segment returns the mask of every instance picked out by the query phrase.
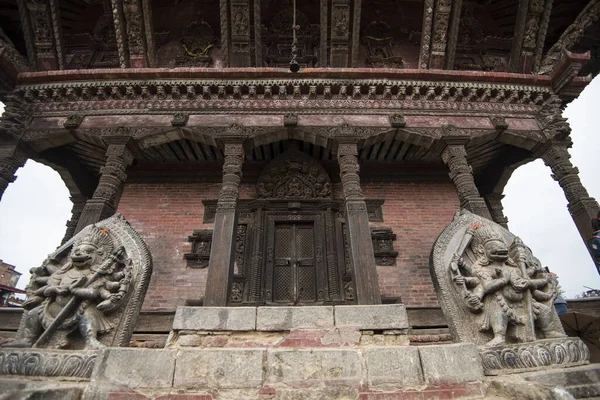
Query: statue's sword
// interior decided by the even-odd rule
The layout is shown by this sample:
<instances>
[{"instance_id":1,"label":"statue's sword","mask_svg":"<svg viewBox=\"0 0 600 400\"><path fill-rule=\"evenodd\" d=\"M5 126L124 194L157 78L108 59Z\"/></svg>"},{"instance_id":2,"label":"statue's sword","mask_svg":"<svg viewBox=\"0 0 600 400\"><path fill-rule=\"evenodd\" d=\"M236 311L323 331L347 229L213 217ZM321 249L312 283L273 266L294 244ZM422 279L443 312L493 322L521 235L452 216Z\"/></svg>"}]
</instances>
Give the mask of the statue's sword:
<instances>
[{"instance_id":1,"label":"statue's sword","mask_svg":"<svg viewBox=\"0 0 600 400\"><path fill-rule=\"evenodd\" d=\"M462 257L466 249L470 244L472 240L475 230L479 228L482 225L473 225L468 227L463 236L456 251L452 257L450 264L451 272L453 279L462 275L460 271L459 264ZM462 284L456 283L459 287L460 291L464 298L467 298L471 292L467 289L465 281Z\"/></svg>"},{"instance_id":2,"label":"statue's sword","mask_svg":"<svg viewBox=\"0 0 600 400\"><path fill-rule=\"evenodd\" d=\"M34 348L39 348L45 345L65 320L75 312L83 300L77 296L73 296L54 319L52 322L32 346ZM71 288L73 289L82 285L88 287L102 275L107 274L110 268L114 263L119 261L121 256L125 253L124 247L122 245L112 253L101 265L98 270L91 275L89 279L80 282Z\"/></svg>"}]
</instances>

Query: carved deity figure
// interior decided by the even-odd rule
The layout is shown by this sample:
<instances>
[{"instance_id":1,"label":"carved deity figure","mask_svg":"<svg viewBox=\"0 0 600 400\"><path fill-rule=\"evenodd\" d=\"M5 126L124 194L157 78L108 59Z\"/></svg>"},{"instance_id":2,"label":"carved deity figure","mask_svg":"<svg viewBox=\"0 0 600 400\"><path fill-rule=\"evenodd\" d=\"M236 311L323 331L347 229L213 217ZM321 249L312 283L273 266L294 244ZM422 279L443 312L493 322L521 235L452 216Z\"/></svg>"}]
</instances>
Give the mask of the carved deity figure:
<instances>
[{"instance_id":1,"label":"carved deity figure","mask_svg":"<svg viewBox=\"0 0 600 400\"><path fill-rule=\"evenodd\" d=\"M514 342L525 342L535 340L537 335L546 338L552 338L565 336L559 331L555 330L554 311L551 304L555 296L555 290L548 274L541 269L538 260L534 258L530 250L517 237L509 247L502 234L493 224L470 227L462 240L469 244L466 249L472 261L468 262L469 257L461 258L464 254L456 254L450 266L454 271L453 280L461 292L466 306L471 312L479 315L480 331L492 331L493 337L486 346L494 346L504 344L508 340Z\"/></svg>"},{"instance_id":2,"label":"carved deity figure","mask_svg":"<svg viewBox=\"0 0 600 400\"><path fill-rule=\"evenodd\" d=\"M123 247L115 248L113 241L106 229L90 226L76 238L71 251L64 264L55 266L48 260L41 266L32 270L33 275L28 299L23 306L30 310L25 317L21 338L6 346L17 347L42 347L51 341L52 347L66 348L77 331L85 341L85 349L96 349L103 346L98 339L98 335L109 331L115 327L110 317L112 311L117 308L130 289L132 276L132 269Z\"/></svg>"}]
</instances>

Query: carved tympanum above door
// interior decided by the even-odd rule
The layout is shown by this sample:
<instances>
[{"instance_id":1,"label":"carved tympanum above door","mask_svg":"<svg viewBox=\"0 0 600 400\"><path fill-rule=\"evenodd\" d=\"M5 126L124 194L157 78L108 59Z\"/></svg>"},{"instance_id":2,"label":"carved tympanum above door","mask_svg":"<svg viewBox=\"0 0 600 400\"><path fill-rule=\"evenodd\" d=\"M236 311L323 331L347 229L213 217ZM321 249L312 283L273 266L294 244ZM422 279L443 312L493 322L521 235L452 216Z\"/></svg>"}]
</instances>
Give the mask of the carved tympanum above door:
<instances>
[{"instance_id":1,"label":"carved tympanum above door","mask_svg":"<svg viewBox=\"0 0 600 400\"><path fill-rule=\"evenodd\" d=\"M285 157L281 157L275 160L268 165L259 177L257 185L257 197L261 199L297 199L301 200L312 199L324 199L331 198L331 182L329 176L323 168L315 159L301 152L292 150L286 153Z\"/></svg>"}]
</instances>

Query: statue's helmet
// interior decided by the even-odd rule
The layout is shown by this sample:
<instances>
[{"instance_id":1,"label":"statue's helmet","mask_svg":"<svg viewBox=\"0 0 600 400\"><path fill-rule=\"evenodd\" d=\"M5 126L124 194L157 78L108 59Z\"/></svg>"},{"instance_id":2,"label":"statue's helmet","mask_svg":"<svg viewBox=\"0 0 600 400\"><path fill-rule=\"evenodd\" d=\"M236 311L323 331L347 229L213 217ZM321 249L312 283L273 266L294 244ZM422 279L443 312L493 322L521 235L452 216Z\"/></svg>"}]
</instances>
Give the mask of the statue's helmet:
<instances>
[{"instance_id":1,"label":"statue's helmet","mask_svg":"<svg viewBox=\"0 0 600 400\"><path fill-rule=\"evenodd\" d=\"M492 225L482 225L475 230L473 237L472 246L475 251L479 253L485 253L488 259L505 260L508 256L508 248L502 232Z\"/></svg>"},{"instance_id":2,"label":"statue's helmet","mask_svg":"<svg viewBox=\"0 0 600 400\"><path fill-rule=\"evenodd\" d=\"M106 229L95 227L97 226L93 225L86 228L83 235L80 236L75 240L73 248L74 249L82 245L91 245L97 248L99 253L105 254L109 254L113 250L114 246L113 241L110 236L108 231Z\"/></svg>"}]
</instances>

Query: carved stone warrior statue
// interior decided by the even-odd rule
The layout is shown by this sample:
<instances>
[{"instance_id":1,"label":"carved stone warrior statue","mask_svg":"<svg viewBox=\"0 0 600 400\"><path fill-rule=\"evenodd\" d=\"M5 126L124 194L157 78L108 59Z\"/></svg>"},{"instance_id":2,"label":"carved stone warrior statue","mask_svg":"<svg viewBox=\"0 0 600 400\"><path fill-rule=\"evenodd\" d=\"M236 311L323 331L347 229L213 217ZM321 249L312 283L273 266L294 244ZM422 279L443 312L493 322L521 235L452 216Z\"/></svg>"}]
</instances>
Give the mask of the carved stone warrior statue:
<instances>
[{"instance_id":1,"label":"carved stone warrior statue","mask_svg":"<svg viewBox=\"0 0 600 400\"><path fill-rule=\"evenodd\" d=\"M145 293L151 270L150 256L145 245L125 220L117 215L108 219L86 227L70 241L60 248L39 267L32 269L32 277L24 307L28 312L24 315L18 339L5 347L35 347L95 349L109 345L127 345Z\"/></svg>"},{"instance_id":2,"label":"carved stone warrior statue","mask_svg":"<svg viewBox=\"0 0 600 400\"><path fill-rule=\"evenodd\" d=\"M564 332L552 304L556 294L556 289L548 273L540 267L540 263L520 239L492 221L463 212L461 216L463 220L462 227L446 237L449 245L446 249L446 256L442 257L439 251L443 243L437 243L432 260L432 273L442 295L441 303L449 310L453 333L465 340L491 347L508 343L524 343L539 339L565 337ZM469 218L471 223L465 223Z\"/></svg>"}]
</instances>

